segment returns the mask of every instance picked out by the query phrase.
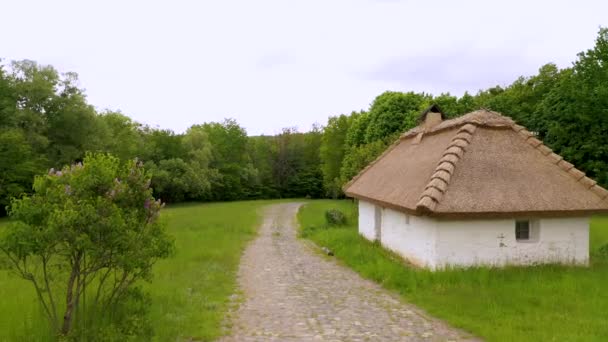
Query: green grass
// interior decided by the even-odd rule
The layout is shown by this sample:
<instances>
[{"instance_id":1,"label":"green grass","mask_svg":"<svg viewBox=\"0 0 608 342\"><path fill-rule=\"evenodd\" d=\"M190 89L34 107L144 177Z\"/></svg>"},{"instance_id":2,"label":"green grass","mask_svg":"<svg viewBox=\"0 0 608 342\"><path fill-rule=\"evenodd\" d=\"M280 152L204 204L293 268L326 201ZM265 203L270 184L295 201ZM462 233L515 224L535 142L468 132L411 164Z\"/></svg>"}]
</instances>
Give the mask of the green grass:
<instances>
[{"instance_id":1,"label":"green grass","mask_svg":"<svg viewBox=\"0 0 608 342\"><path fill-rule=\"evenodd\" d=\"M407 266L400 258L359 236L357 230L356 208L351 201L312 201L300 210L298 217L304 235L320 245L332 249L338 258L363 276L399 293L407 300L419 306L432 315L490 341L608 341L608 261L596 254L598 248L608 242L608 218L595 218L591 221L590 246L592 253L591 266L587 268L550 265L533 267L483 268L463 269L432 272ZM350 219L348 226L340 228L324 228L324 211L334 207L345 212Z\"/></svg>"},{"instance_id":2,"label":"green grass","mask_svg":"<svg viewBox=\"0 0 608 342\"><path fill-rule=\"evenodd\" d=\"M235 292L236 280L236 272L242 251L248 241L255 236L256 227L260 220L260 209L271 201L246 201L240 202L175 205L164 210L163 215L168 224L167 229L175 239L177 253L169 259L160 261L155 266L154 277L151 283L143 285L150 294L152 301L150 316L156 341L195 340L211 340L222 334L222 321L226 312L230 295ZM49 335L45 320L41 314L32 286L27 282L5 271L0 272L0 341L43 341L52 339Z\"/></svg>"}]
</instances>

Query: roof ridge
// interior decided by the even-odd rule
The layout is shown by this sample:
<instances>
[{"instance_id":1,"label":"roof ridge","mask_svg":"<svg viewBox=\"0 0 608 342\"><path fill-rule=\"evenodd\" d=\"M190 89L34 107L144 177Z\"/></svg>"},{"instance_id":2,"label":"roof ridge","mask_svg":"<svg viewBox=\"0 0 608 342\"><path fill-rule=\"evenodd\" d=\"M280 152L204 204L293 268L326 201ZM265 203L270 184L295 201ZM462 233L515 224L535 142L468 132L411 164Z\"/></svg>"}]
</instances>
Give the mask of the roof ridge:
<instances>
[{"instance_id":1,"label":"roof ridge","mask_svg":"<svg viewBox=\"0 0 608 342\"><path fill-rule=\"evenodd\" d=\"M401 134L400 138L405 140L422 132L426 134L435 134L445 130L450 129L468 124L473 124L477 126L481 126L497 128L510 128L514 123L512 119L497 112L482 108L451 119L444 120L437 125L429 129L419 125Z\"/></svg>"},{"instance_id":2,"label":"roof ridge","mask_svg":"<svg viewBox=\"0 0 608 342\"><path fill-rule=\"evenodd\" d=\"M535 138L534 134L521 125L513 124L511 127L526 142L537 150L553 164L554 164L573 178L587 189L591 191L603 200L608 200L608 190L598 185L596 181L586 176L584 172L578 169L572 164L563 159L563 157L553 152L553 150L547 146L539 139Z\"/></svg>"},{"instance_id":3,"label":"roof ridge","mask_svg":"<svg viewBox=\"0 0 608 342\"><path fill-rule=\"evenodd\" d=\"M443 155L428 182L416 205L416 210L424 212L430 212L434 211L447 189L457 163L463 156L466 148L470 143L477 126L472 123L467 123L460 127L450 143L446 148Z\"/></svg>"}]
</instances>

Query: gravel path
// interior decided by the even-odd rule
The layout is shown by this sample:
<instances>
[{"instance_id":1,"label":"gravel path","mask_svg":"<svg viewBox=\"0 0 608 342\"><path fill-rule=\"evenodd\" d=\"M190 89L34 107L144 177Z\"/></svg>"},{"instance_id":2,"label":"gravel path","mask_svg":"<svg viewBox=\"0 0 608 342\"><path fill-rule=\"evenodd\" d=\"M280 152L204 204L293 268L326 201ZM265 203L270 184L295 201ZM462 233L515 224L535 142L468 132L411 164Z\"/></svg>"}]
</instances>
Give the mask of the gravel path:
<instances>
[{"instance_id":1,"label":"gravel path","mask_svg":"<svg viewBox=\"0 0 608 342\"><path fill-rule=\"evenodd\" d=\"M312 245L296 238L295 216L301 203L288 203L270 206L266 209L264 222L255 241L250 244L242 257L238 280L245 299L231 315L232 335L221 339L225 341L461 341L471 338L465 334L423 314L419 309L402 301L398 297L370 281L363 279L353 271L315 252Z\"/></svg>"}]
</instances>

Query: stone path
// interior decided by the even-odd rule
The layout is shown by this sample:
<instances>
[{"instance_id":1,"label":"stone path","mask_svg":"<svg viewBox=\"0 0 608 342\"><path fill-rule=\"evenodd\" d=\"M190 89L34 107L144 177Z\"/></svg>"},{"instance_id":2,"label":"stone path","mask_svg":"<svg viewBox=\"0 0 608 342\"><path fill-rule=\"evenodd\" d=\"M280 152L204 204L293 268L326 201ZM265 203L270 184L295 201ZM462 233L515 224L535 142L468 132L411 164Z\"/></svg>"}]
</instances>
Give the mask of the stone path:
<instances>
[{"instance_id":1,"label":"stone path","mask_svg":"<svg viewBox=\"0 0 608 342\"><path fill-rule=\"evenodd\" d=\"M300 205L296 202L271 206L266 209L264 222L259 232L259 237L248 246L241 261L238 280L244 295L244 302L231 314L232 336L223 337L222 341L454 341L471 340L470 336L439 321L426 316L417 308L404 302L378 285L362 278L353 271L315 252L312 245L296 238L296 227L295 216Z\"/></svg>"}]
</instances>

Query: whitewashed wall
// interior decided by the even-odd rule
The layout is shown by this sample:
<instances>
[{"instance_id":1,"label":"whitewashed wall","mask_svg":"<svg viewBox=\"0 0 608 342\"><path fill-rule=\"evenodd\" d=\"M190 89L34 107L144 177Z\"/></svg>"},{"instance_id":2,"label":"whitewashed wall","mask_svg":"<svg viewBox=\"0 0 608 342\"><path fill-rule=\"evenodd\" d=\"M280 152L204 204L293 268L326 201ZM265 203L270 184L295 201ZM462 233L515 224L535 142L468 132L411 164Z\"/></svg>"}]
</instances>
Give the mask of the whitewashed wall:
<instances>
[{"instance_id":1,"label":"whitewashed wall","mask_svg":"<svg viewBox=\"0 0 608 342\"><path fill-rule=\"evenodd\" d=\"M436 244L436 222L428 217L416 216L409 215L390 209L384 209L382 218L381 241L384 247L395 252L417 266L435 268ZM409 224L406 222L409 216Z\"/></svg>"},{"instance_id":2,"label":"whitewashed wall","mask_svg":"<svg viewBox=\"0 0 608 342\"><path fill-rule=\"evenodd\" d=\"M539 240L530 242L522 242L516 241L514 219L497 220L437 221L437 254L436 266L441 267L452 265L464 266L479 265L491 265L502 266L508 264L528 265L540 263L565 263L588 264L589 239L587 218L539 219Z\"/></svg>"},{"instance_id":3,"label":"whitewashed wall","mask_svg":"<svg viewBox=\"0 0 608 342\"><path fill-rule=\"evenodd\" d=\"M361 200L359 202L359 233L366 238L371 241L375 241L374 222L374 218L375 208L374 204Z\"/></svg>"},{"instance_id":4,"label":"whitewashed wall","mask_svg":"<svg viewBox=\"0 0 608 342\"><path fill-rule=\"evenodd\" d=\"M518 242L515 238L515 219L477 220L437 220L422 216L409 215L409 225L407 214L390 209L384 208L382 212L381 242L384 247L393 251L417 265L433 269L454 266L490 265L499 266L510 264L527 265L541 263L564 263L587 264L589 257L589 239L588 218L559 218L538 220L539 237L537 241L527 242ZM362 200L359 203L359 233L371 241L375 239L374 221L375 205Z\"/></svg>"},{"instance_id":5,"label":"whitewashed wall","mask_svg":"<svg viewBox=\"0 0 608 342\"><path fill-rule=\"evenodd\" d=\"M419 266L434 268L435 264L435 244L436 238L435 225L435 221L426 217L408 215L404 213L387 208L383 208L382 211L380 240L383 246L395 252L411 262ZM369 240L374 241L375 235L374 227L375 213L375 205L360 199L359 204L359 233ZM407 222L407 216L409 216L409 225Z\"/></svg>"}]
</instances>

